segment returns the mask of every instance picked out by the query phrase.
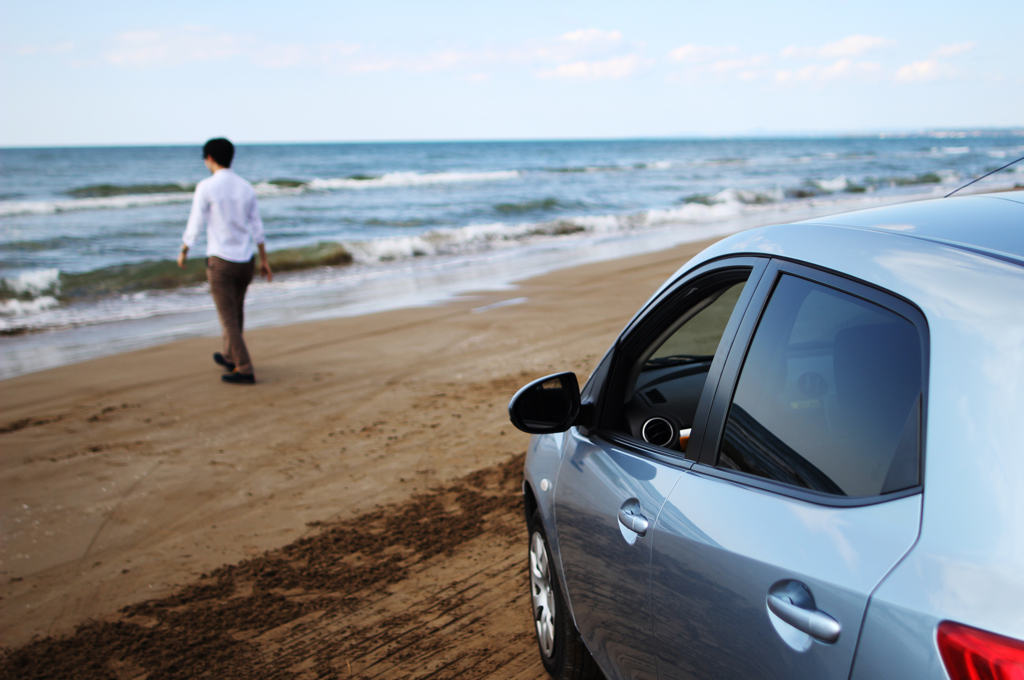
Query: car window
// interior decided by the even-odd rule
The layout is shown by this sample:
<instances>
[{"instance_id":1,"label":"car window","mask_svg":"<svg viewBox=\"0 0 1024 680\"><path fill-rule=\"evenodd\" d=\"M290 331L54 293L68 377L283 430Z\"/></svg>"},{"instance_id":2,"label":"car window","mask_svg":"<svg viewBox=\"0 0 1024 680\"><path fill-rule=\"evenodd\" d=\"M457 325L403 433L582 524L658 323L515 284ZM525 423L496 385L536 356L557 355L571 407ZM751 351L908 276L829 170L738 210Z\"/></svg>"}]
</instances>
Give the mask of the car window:
<instances>
[{"instance_id":1,"label":"car window","mask_svg":"<svg viewBox=\"0 0 1024 680\"><path fill-rule=\"evenodd\" d=\"M875 496L915 486L919 478L919 462L922 377L921 343L918 331L910 321L878 305L821 284L785 274L778 281L757 328L742 367L729 412L718 458L718 466L829 494L856 497Z\"/></svg>"},{"instance_id":2,"label":"car window","mask_svg":"<svg viewBox=\"0 0 1024 680\"><path fill-rule=\"evenodd\" d=\"M737 277L705 290L694 291L695 300L667 325L637 363L626 409L626 417L633 435L649 443L684 452L707 375L718 346L745 284L747 272L739 272Z\"/></svg>"},{"instance_id":3,"label":"car window","mask_svg":"<svg viewBox=\"0 0 1024 680\"><path fill-rule=\"evenodd\" d=\"M739 282L710 296L704 301L705 306L689 319L665 340L652 355L648 363L657 364L673 357L713 356L733 310L743 289L744 282Z\"/></svg>"}]
</instances>

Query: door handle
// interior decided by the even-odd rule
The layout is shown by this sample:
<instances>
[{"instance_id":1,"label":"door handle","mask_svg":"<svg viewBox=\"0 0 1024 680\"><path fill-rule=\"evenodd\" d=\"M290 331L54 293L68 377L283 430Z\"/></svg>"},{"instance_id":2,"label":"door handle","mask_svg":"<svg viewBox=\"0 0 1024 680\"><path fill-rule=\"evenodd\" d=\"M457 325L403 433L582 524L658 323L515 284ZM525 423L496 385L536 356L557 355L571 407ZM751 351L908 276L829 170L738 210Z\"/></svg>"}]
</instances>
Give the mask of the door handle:
<instances>
[{"instance_id":1,"label":"door handle","mask_svg":"<svg viewBox=\"0 0 1024 680\"><path fill-rule=\"evenodd\" d=\"M645 535L649 527L649 523L646 517L641 514L639 502L635 499L631 499L626 501L620 509L618 513L618 521L627 529L641 536Z\"/></svg>"},{"instance_id":2,"label":"door handle","mask_svg":"<svg viewBox=\"0 0 1024 680\"><path fill-rule=\"evenodd\" d=\"M769 610L784 622L814 638L827 643L833 643L840 637L841 625L834 618L816 608L813 597L807 587L796 581L784 581L773 586L767 597L767 605Z\"/></svg>"}]
</instances>

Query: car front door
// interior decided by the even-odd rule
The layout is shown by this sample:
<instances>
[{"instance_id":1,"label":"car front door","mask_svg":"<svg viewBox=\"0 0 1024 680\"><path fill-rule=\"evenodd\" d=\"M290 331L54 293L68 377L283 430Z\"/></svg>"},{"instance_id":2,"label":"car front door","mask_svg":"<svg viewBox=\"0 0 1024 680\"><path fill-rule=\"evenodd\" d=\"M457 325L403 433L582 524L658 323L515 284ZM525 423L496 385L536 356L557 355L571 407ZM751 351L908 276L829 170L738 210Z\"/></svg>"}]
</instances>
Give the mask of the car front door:
<instances>
[{"instance_id":1,"label":"car front door","mask_svg":"<svg viewBox=\"0 0 1024 680\"><path fill-rule=\"evenodd\" d=\"M652 623L660 678L847 679L870 593L913 545L918 533L921 507L920 468L927 371L927 329L922 316L910 305L871 287L777 259L767 270L742 321L721 376L696 464L679 478L658 518L652 541Z\"/></svg>"},{"instance_id":2,"label":"car front door","mask_svg":"<svg viewBox=\"0 0 1024 680\"><path fill-rule=\"evenodd\" d=\"M689 464L680 439L681 433L696 429L700 402L708 409L712 393L704 394L704 385L721 371L739 320L755 286L745 284L753 271L762 272L767 262L748 258L706 268L670 289L625 331L613 353L611 367L596 408L601 412L599 426L585 430L574 428L568 432L554 493L557 536L567 596L581 637L610 680L654 678L657 674L651 640L649 582L652 530L667 496Z\"/></svg>"}]
</instances>

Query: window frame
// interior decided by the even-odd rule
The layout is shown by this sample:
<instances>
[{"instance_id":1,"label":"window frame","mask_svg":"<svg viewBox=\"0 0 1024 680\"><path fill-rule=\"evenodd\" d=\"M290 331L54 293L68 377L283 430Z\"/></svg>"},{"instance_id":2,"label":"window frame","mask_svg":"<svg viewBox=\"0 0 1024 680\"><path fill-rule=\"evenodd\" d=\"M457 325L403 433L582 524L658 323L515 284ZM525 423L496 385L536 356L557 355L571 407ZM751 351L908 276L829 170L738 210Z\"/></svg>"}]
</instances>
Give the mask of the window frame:
<instances>
[{"instance_id":1,"label":"window frame","mask_svg":"<svg viewBox=\"0 0 1024 680\"><path fill-rule=\"evenodd\" d=\"M706 423L718 382L743 319L747 314L771 261L770 257L750 255L732 255L707 262L680 277L644 306L618 337L611 352L611 359L599 391L595 424L590 434L650 459L688 469L696 462L706 426L698 427L697 423ZM738 270L748 270L747 282L736 304L735 310L726 326L712 362L698 404L689 445L686 452L679 452L647 443L613 427L617 409L622 407L614 397L624 395L634 361L654 339L693 305L688 299L692 290L714 285L711 280L725 278Z\"/></svg>"},{"instance_id":2,"label":"window frame","mask_svg":"<svg viewBox=\"0 0 1024 680\"><path fill-rule=\"evenodd\" d=\"M922 493L924 485L927 444L926 439L929 391L930 339L927 321L922 312L909 300L874 285L827 269L815 267L806 263L775 257L769 263L757 286L752 299L746 309L720 375L695 464L691 468L692 472L733 482L746 486L822 505L845 507L872 505ZM754 335L778 282L783 275L795 276L833 289L879 306L905 319L916 328L921 344L921 390L919 456L919 480L917 485L888 494L853 498L828 494L716 466L727 419L742 368L752 343Z\"/></svg>"}]
</instances>

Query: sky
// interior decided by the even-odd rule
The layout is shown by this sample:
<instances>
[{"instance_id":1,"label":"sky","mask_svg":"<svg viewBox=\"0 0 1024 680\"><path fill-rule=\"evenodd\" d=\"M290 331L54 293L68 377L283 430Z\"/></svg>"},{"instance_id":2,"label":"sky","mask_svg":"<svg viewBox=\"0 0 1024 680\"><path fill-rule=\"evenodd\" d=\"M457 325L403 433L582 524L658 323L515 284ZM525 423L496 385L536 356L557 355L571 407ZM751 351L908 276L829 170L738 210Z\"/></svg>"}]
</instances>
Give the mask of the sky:
<instances>
[{"instance_id":1,"label":"sky","mask_svg":"<svg viewBox=\"0 0 1024 680\"><path fill-rule=\"evenodd\" d=\"M856 0L751 2L573 1L302 1L192 2L0 0L0 146L191 144L219 135L244 143L271 142L538 139L786 135L1024 127L1024 56L1020 39L1024 8L1018 0L960 2Z\"/></svg>"}]
</instances>

